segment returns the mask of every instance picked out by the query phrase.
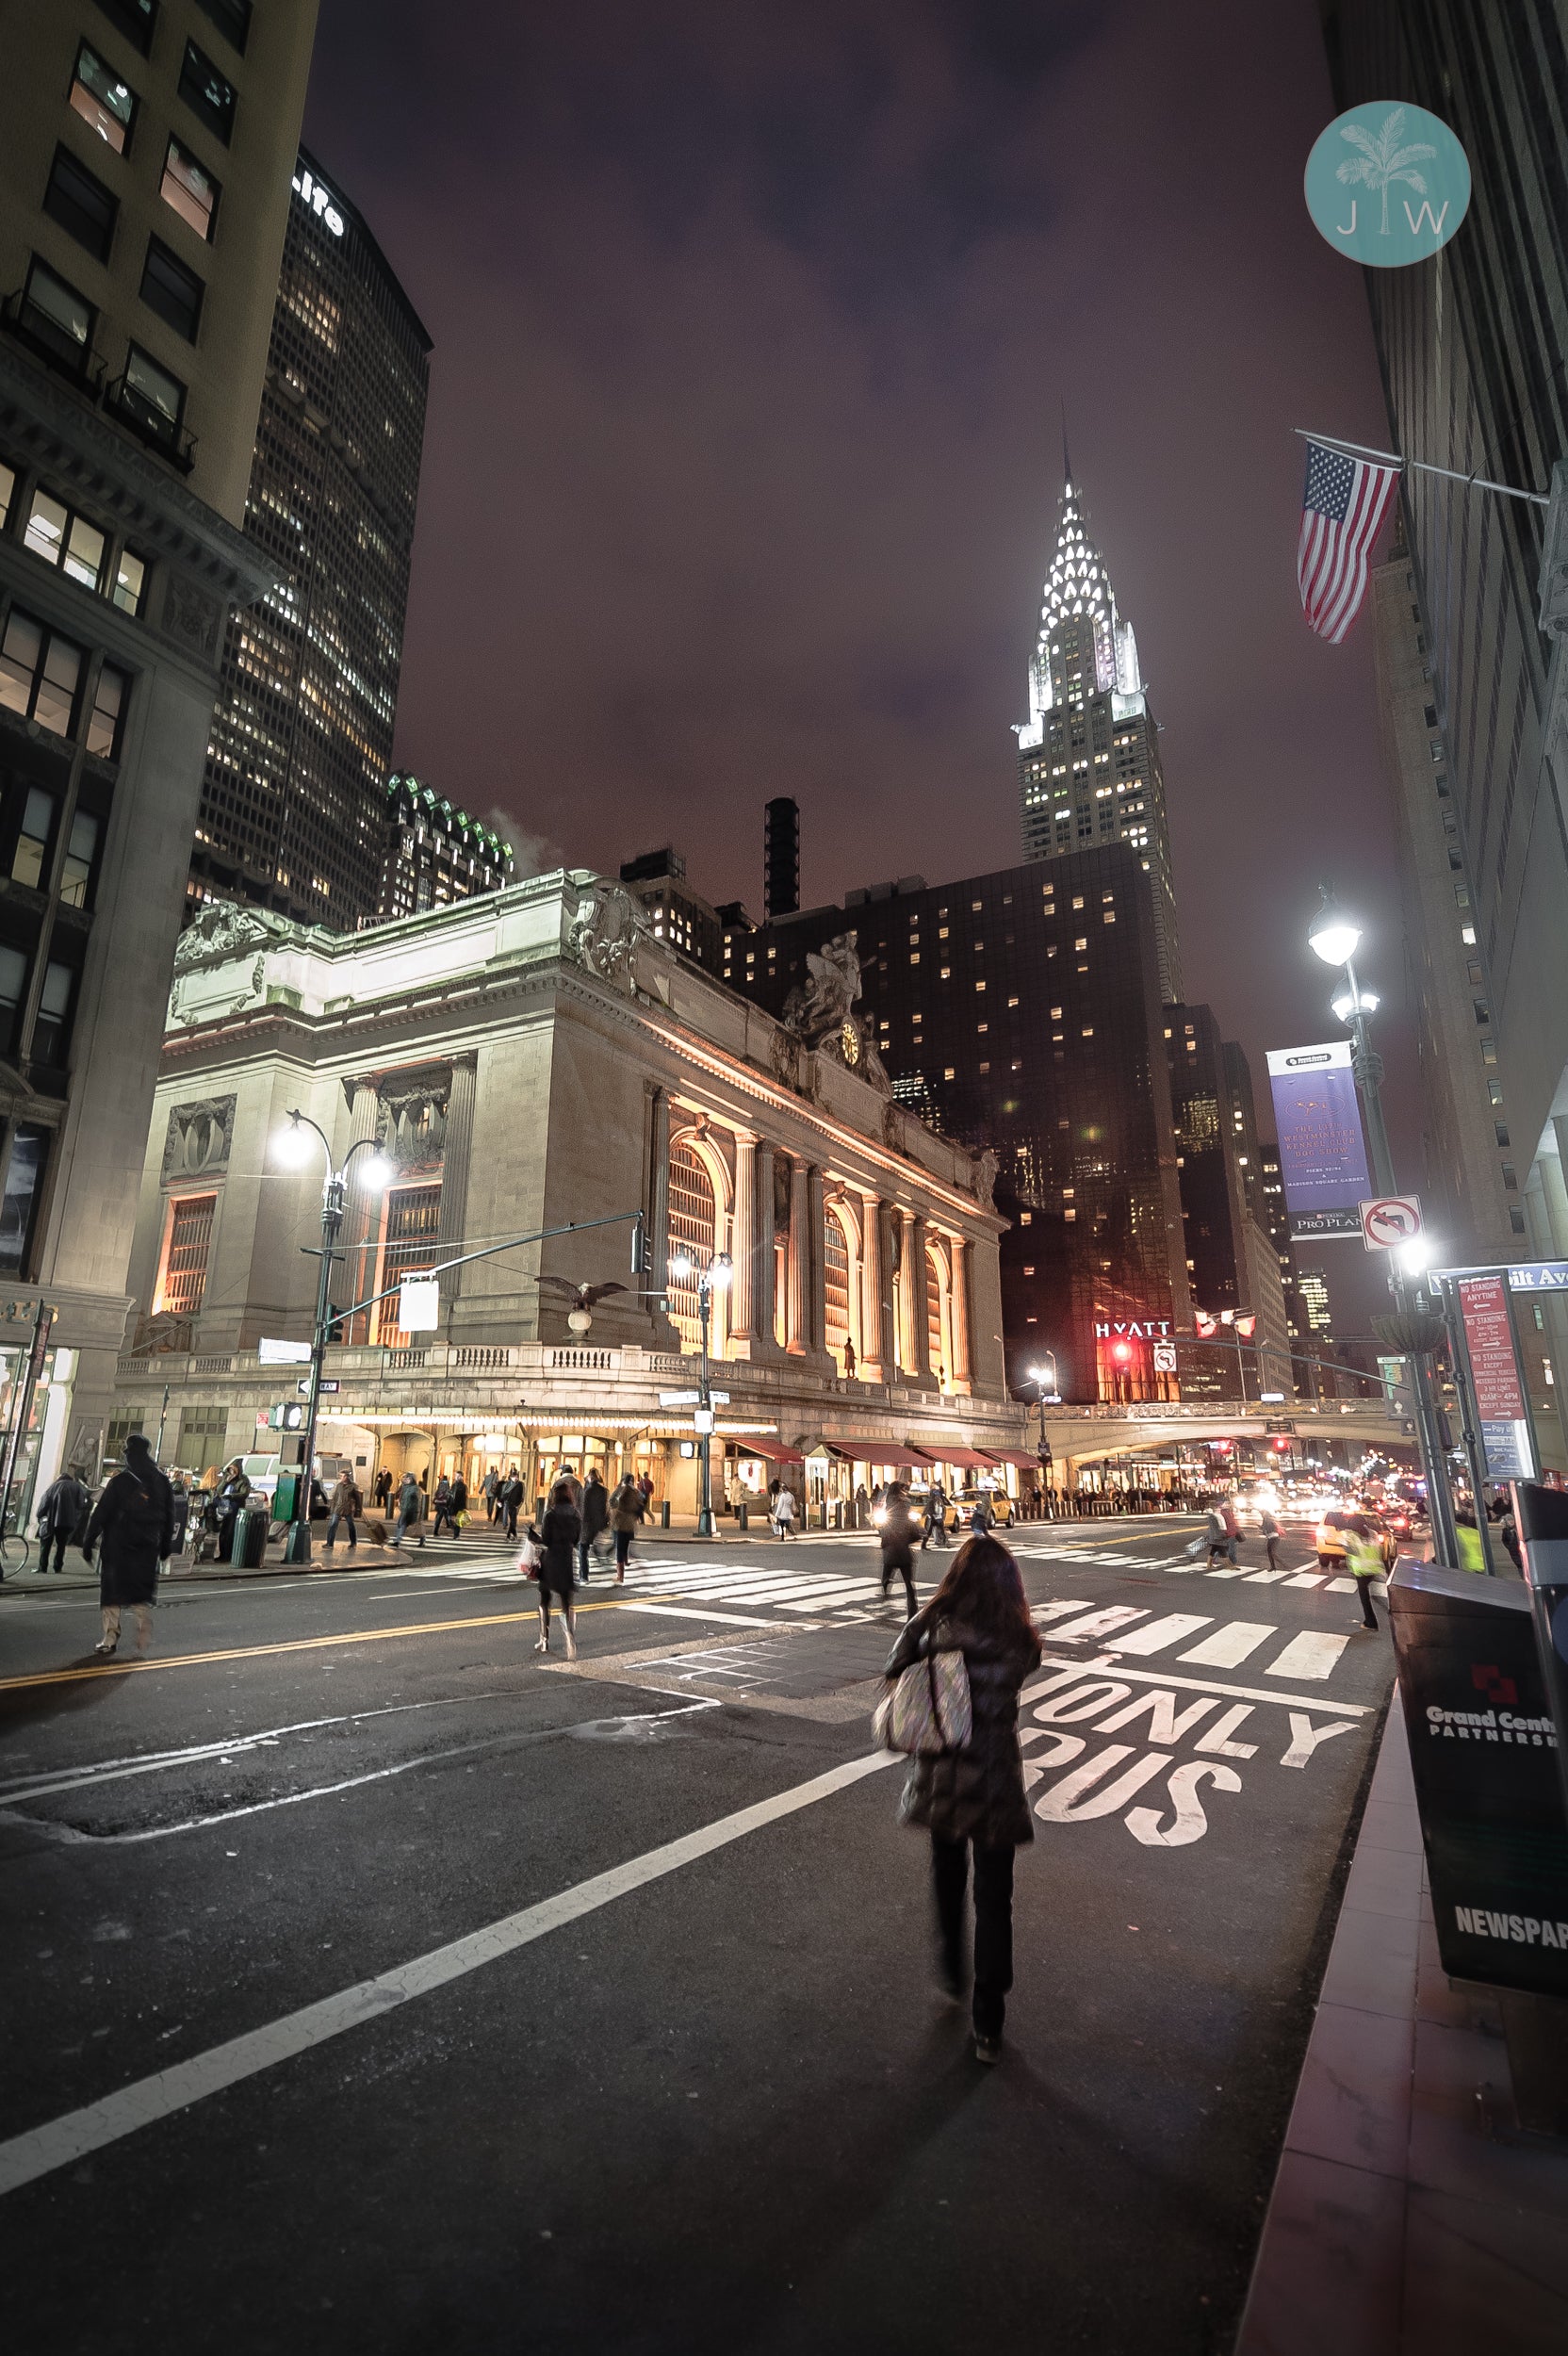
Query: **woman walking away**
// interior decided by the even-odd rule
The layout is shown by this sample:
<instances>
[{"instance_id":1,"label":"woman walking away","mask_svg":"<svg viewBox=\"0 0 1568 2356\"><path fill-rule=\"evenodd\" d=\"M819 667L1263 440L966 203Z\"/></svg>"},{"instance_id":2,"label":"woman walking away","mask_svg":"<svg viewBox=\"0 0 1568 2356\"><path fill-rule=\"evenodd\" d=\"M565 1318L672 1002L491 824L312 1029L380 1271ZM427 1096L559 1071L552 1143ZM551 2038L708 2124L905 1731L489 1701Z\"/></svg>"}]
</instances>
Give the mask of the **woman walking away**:
<instances>
[{"instance_id":1,"label":"woman walking away","mask_svg":"<svg viewBox=\"0 0 1568 2356\"><path fill-rule=\"evenodd\" d=\"M94 1546L101 1544L100 1588L103 1637L94 1651L107 1657L118 1650L122 1608L133 1608L138 1621L138 1654L146 1654L151 1643L151 1615L159 1570L173 1549L172 1495L170 1482L153 1462L150 1444L142 1433L130 1433L124 1443L124 1467L108 1481L89 1524L83 1555L90 1562Z\"/></svg>"},{"instance_id":2,"label":"woman walking away","mask_svg":"<svg viewBox=\"0 0 1568 2356\"><path fill-rule=\"evenodd\" d=\"M1031 1621L1016 1561L1003 1542L988 1534L969 1537L927 1607L907 1624L886 1666L890 1680L932 1652L962 1651L970 1688L973 1730L961 1751L916 1756L900 1805L900 1821L930 1832L940 1980L948 1994L960 1999L964 1988L965 1896L969 1850L973 1846L975 1918L972 2005L976 2058L988 2064L998 2060L1006 1995L1012 1984L1012 1898L1014 1850L1035 1837L1024 1792L1017 1723L1019 1690L1040 1661L1041 1644Z\"/></svg>"},{"instance_id":3,"label":"woman walking away","mask_svg":"<svg viewBox=\"0 0 1568 2356\"><path fill-rule=\"evenodd\" d=\"M444 1523L448 1525L454 1540L457 1534L451 1497L450 1481L444 1473L437 1481L433 1498L433 1522L432 1536L438 1539Z\"/></svg>"},{"instance_id":4,"label":"woman walking away","mask_svg":"<svg viewBox=\"0 0 1568 2356\"><path fill-rule=\"evenodd\" d=\"M610 1523L614 1534L616 1573L616 1583L624 1583L632 1541L646 1509L646 1502L641 1484L629 1474L621 1480L610 1499Z\"/></svg>"},{"instance_id":5,"label":"woman walking away","mask_svg":"<svg viewBox=\"0 0 1568 2356\"><path fill-rule=\"evenodd\" d=\"M881 1581L883 1599L889 1598L892 1575L899 1572L903 1579L906 1603L906 1618L913 1620L918 1608L913 1575L913 1525L907 1497L902 1482L890 1482L884 1497L884 1517L879 1531L882 1560Z\"/></svg>"},{"instance_id":6,"label":"woman walking away","mask_svg":"<svg viewBox=\"0 0 1568 2356\"><path fill-rule=\"evenodd\" d=\"M543 1551L534 1574L539 1583L540 1637L534 1651L547 1654L549 1649L550 1600L552 1594L559 1599L564 1619L566 1658L577 1661L574 1602L575 1589L574 1569L581 1525L571 1481L564 1479L556 1481L538 1527L531 1527L529 1533Z\"/></svg>"},{"instance_id":7,"label":"woman walking away","mask_svg":"<svg viewBox=\"0 0 1568 2356\"><path fill-rule=\"evenodd\" d=\"M1266 1508L1261 1514L1260 1530L1266 1544L1267 1567L1272 1570L1280 1568L1278 1561L1278 1547L1281 1535L1281 1525L1271 1512Z\"/></svg>"},{"instance_id":8,"label":"woman walking away","mask_svg":"<svg viewBox=\"0 0 1568 2356\"><path fill-rule=\"evenodd\" d=\"M781 1481L775 1503L775 1524L778 1539L783 1540L791 1537L795 1513L795 1497L787 1481Z\"/></svg>"}]
</instances>

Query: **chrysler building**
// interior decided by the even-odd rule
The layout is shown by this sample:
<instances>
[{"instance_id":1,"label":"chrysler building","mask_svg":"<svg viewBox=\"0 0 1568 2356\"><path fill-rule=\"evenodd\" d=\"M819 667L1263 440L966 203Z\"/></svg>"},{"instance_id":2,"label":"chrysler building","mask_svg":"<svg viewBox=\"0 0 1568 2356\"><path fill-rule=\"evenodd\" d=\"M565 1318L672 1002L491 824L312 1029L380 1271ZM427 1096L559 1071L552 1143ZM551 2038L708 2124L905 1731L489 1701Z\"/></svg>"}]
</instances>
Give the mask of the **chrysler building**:
<instances>
[{"instance_id":1,"label":"chrysler building","mask_svg":"<svg viewBox=\"0 0 1568 2356\"><path fill-rule=\"evenodd\" d=\"M1179 1002L1183 992L1167 815L1155 724L1142 682L1132 625L1119 617L1105 564L1089 537L1080 493L1074 485L1064 450L1065 483L1054 556L1044 586L1038 639L1030 665L1030 718L1017 728L1024 857L1043 860L1121 839L1135 846L1152 883L1161 995L1167 1003Z\"/></svg>"}]
</instances>

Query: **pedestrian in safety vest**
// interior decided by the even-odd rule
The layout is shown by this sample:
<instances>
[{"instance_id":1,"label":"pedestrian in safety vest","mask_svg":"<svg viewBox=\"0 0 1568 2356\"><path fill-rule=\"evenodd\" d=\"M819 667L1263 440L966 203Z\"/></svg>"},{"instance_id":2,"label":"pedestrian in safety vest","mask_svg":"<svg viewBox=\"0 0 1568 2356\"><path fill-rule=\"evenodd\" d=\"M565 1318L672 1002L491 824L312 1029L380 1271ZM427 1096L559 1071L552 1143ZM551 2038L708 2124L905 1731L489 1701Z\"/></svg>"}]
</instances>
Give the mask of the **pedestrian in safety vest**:
<instances>
[{"instance_id":1,"label":"pedestrian in safety vest","mask_svg":"<svg viewBox=\"0 0 1568 2356\"><path fill-rule=\"evenodd\" d=\"M1474 1513L1468 1509L1460 1509L1455 1513L1456 1534L1460 1569L1485 1575L1486 1565L1482 1538Z\"/></svg>"},{"instance_id":2,"label":"pedestrian in safety vest","mask_svg":"<svg viewBox=\"0 0 1568 2356\"><path fill-rule=\"evenodd\" d=\"M1364 1516L1358 1514L1346 1518L1345 1532L1348 1542L1348 1568L1355 1581L1363 1611L1362 1629L1376 1633L1380 1626L1373 1607L1371 1586L1373 1579L1383 1576L1385 1568L1380 1545L1370 1525Z\"/></svg>"}]
</instances>

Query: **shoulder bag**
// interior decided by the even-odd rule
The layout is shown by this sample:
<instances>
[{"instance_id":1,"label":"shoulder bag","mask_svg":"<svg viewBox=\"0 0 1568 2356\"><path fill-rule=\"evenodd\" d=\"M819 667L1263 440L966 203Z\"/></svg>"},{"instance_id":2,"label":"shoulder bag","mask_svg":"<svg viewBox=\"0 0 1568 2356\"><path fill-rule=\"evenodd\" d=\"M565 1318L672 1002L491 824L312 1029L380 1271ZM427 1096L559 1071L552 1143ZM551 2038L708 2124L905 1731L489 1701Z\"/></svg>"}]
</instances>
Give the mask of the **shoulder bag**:
<instances>
[{"instance_id":1,"label":"shoulder bag","mask_svg":"<svg viewBox=\"0 0 1568 2356\"><path fill-rule=\"evenodd\" d=\"M972 1696L962 1651L927 1652L902 1672L874 1714L873 1733L879 1747L909 1756L942 1756L965 1748L972 1732Z\"/></svg>"}]
</instances>

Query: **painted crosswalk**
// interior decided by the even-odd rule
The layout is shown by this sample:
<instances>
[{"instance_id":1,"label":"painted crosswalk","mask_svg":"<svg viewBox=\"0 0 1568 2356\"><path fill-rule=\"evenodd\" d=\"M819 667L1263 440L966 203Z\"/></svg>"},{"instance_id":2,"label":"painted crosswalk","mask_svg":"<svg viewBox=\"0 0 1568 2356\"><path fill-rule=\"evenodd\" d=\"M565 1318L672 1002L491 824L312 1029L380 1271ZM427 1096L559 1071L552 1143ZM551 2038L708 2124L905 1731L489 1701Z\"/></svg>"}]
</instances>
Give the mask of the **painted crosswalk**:
<instances>
[{"instance_id":1,"label":"painted crosswalk","mask_svg":"<svg viewBox=\"0 0 1568 2356\"><path fill-rule=\"evenodd\" d=\"M678 1607L711 1605L829 1619L836 1625L885 1620L887 1609L879 1593L880 1557L869 1549L865 1569L850 1577L826 1569L730 1562L656 1556L631 1562L624 1582L616 1583L612 1565L596 1563L584 1594L588 1600L602 1593L649 1605L664 1598L673 1615ZM438 1571L457 1583L527 1584L510 1548L484 1561L468 1556L433 1562L421 1559L416 1566L421 1575Z\"/></svg>"},{"instance_id":2,"label":"painted crosswalk","mask_svg":"<svg viewBox=\"0 0 1568 2356\"><path fill-rule=\"evenodd\" d=\"M1312 1629L1291 1632L1277 1624L1240 1619L1216 1624L1211 1615L1179 1612L1155 1615L1144 1608L1119 1605L1096 1609L1079 1600L1054 1599L1033 1613L1052 1646L1081 1646L1099 1655L1149 1658L1167 1653L1178 1661L1199 1667L1233 1668L1250 1661L1273 1640L1286 1640L1272 1660L1257 1661L1258 1673L1299 1684L1327 1681L1355 1639L1353 1635ZM1186 1641L1200 1635L1197 1644Z\"/></svg>"}]
</instances>

